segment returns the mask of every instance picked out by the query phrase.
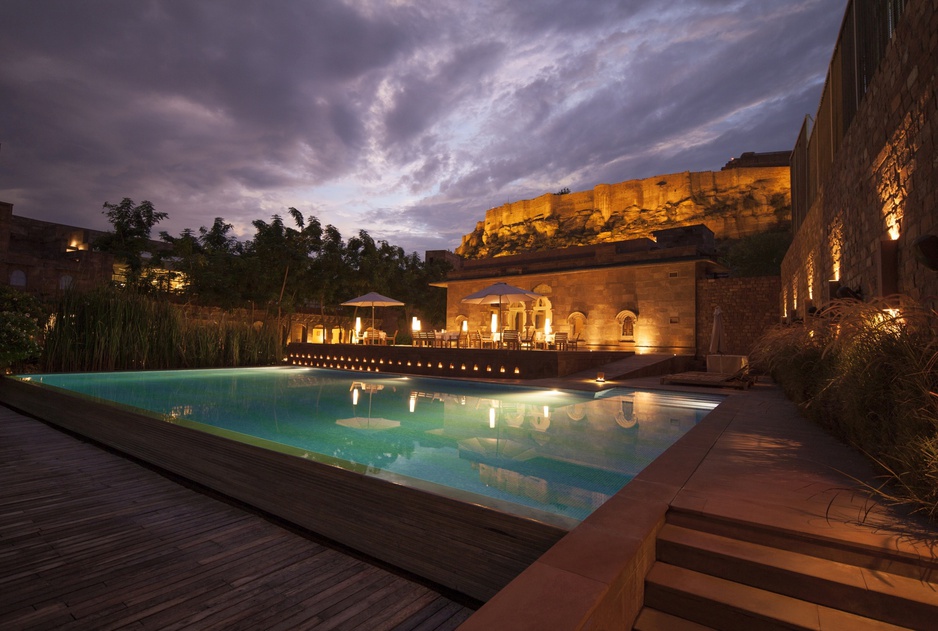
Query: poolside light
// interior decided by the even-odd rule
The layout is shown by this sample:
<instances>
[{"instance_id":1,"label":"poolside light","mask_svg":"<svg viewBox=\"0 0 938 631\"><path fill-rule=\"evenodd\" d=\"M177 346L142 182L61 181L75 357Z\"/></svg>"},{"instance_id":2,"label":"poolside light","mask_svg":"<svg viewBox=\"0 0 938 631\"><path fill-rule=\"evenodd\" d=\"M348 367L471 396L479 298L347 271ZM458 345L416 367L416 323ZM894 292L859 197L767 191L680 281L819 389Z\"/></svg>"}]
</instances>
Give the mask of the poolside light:
<instances>
[{"instance_id":1,"label":"poolside light","mask_svg":"<svg viewBox=\"0 0 938 631\"><path fill-rule=\"evenodd\" d=\"M604 383L605 379L604 372L599 372L597 373L596 382L599 383Z\"/></svg>"},{"instance_id":2,"label":"poolside light","mask_svg":"<svg viewBox=\"0 0 938 631\"><path fill-rule=\"evenodd\" d=\"M493 430L496 426L496 411L494 407L489 407L489 427Z\"/></svg>"},{"instance_id":3,"label":"poolside light","mask_svg":"<svg viewBox=\"0 0 938 631\"><path fill-rule=\"evenodd\" d=\"M358 388L353 388L352 391L352 402L353 406L357 406L359 399L359 392Z\"/></svg>"},{"instance_id":4,"label":"poolside light","mask_svg":"<svg viewBox=\"0 0 938 631\"><path fill-rule=\"evenodd\" d=\"M415 412L416 402L416 393L411 393L410 397L409 398L409 410L411 413Z\"/></svg>"}]
</instances>

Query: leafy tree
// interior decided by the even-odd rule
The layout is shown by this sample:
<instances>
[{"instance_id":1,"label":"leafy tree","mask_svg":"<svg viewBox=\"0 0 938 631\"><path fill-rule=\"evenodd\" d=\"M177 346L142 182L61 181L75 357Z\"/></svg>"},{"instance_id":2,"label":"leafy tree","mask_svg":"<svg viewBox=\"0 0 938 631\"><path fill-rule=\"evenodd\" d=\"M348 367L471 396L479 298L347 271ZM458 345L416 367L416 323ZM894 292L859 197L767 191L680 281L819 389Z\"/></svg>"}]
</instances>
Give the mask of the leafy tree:
<instances>
[{"instance_id":1,"label":"leafy tree","mask_svg":"<svg viewBox=\"0 0 938 631\"><path fill-rule=\"evenodd\" d=\"M41 353L41 323L44 318L43 310L38 300L31 295L5 285L0 285L0 369L7 370L12 364L36 357Z\"/></svg>"},{"instance_id":2,"label":"leafy tree","mask_svg":"<svg viewBox=\"0 0 938 631\"><path fill-rule=\"evenodd\" d=\"M114 229L96 240L94 246L97 250L113 253L116 259L127 266L127 286L149 289L149 284L145 280L144 272L147 265L143 254L149 251L150 232L154 226L168 216L166 212L157 212L151 202L145 200L136 206L132 199L126 197L118 204L111 204L107 202L103 203L104 213Z\"/></svg>"}]
</instances>

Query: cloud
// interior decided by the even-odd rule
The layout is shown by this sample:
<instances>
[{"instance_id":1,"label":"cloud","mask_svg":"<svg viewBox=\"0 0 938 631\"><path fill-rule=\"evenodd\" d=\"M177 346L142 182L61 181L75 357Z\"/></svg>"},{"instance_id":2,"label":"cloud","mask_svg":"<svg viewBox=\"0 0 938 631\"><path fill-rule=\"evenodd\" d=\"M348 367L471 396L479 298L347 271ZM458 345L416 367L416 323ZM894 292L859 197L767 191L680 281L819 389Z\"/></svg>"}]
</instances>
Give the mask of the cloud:
<instances>
[{"instance_id":1,"label":"cloud","mask_svg":"<svg viewBox=\"0 0 938 631\"><path fill-rule=\"evenodd\" d=\"M638 1L481 0L477 3L364 0L297 2L286 0L150 0L132 3L116 0L5 0L0 6L5 35L0 44L0 199L14 203L17 214L95 228L106 227L100 205L125 197L148 199L171 217L158 228L174 232L210 224L221 215L249 238L251 222L296 206L351 235L361 228L407 250L454 248L491 206L568 187L575 189L673 171L715 169L742 151L790 149L804 115L815 110L846 0L822 0L681 0L664 6Z\"/></svg>"}]
</instances>

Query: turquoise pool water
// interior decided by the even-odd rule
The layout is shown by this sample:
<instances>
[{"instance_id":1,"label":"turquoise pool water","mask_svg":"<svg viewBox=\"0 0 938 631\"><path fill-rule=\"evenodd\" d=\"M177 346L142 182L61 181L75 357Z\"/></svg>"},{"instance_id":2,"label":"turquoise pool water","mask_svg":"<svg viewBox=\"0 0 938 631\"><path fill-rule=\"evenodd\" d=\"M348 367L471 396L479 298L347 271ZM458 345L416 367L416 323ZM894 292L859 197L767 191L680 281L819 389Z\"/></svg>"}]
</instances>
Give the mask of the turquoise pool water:
<instances>
[{"instance_id":1,"label":"turquoise pool water","mask_svg":"<svg viewBox=\"0 0 938 631\"><path fill-rule=\"evenodd\" d=\"M275 368L74 374L29 375L28 380L130 407L175 423L288 453L536 519L575 522L585 518L713 409L723 397L614 388L599 395L449 380L345 372L311 368L279 367Z\"/></svg>"}]
</instances>

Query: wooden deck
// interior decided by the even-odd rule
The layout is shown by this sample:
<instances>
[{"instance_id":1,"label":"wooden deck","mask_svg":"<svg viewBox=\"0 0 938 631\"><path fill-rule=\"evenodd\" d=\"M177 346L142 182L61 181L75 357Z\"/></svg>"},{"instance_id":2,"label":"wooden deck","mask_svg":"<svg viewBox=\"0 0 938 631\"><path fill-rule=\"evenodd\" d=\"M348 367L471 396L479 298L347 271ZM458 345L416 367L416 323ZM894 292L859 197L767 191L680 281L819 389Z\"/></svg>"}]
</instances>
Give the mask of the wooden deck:
<instances>
[{"instance_id":1,"label":"wooden deck","mask_svg":"<svg viewBox=\"0 0 938 631\"><path fill-rule=\"evenodd\" d=\"M0 629L306 629L433 630L454 629L474 611L421 584L321 544L242 509L183 486L151 470L0 406Z\"/></svg>"}]
</instances>

